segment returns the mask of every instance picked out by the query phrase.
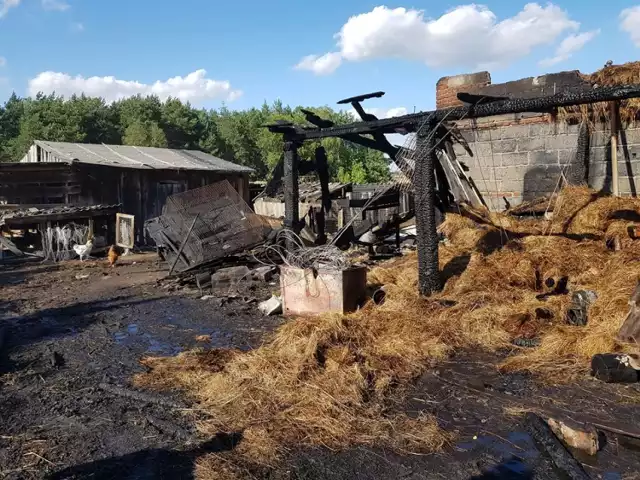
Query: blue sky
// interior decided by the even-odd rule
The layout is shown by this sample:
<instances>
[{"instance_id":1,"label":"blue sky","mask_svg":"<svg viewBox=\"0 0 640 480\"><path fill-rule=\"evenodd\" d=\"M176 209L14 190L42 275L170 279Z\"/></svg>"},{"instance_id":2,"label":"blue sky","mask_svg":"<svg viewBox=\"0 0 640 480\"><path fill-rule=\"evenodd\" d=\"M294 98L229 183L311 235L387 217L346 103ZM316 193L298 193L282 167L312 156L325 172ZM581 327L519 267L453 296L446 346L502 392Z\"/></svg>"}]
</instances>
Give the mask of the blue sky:
<instances>
[{"instance_id":1,"label":"blue sky","mask_svg":"<svg viewBox=\"0 0 640 480\"><path fill-rule=\"evenodd\" d=\"M495 83L555 71L578 69L587 73L599 68L608 60L620 63L640 58L640 20L640 1L617 0L612 2L562 0L525 7L526 2L500 0L482 2L483 7L468 2L327 0L320 2L301 0L238 0L234 2L214 0L184 0L178 3L159 0L0 0L0 93L0 98L7 98L12 90L24 96L39 89L64 93L84 91L112 98L152 90L164 95L178 95L198 106L219 107L225 100L229 108L246 108L279 99L293 105L330 105L347 96L379 90L388 92L384 98L370 101L367 106L384 110L403 107L409 110L434 108L435 82L442 76L469 72L488 67ZM307 55L330 55L319 59Z\"/></svg>"}]
</instances>

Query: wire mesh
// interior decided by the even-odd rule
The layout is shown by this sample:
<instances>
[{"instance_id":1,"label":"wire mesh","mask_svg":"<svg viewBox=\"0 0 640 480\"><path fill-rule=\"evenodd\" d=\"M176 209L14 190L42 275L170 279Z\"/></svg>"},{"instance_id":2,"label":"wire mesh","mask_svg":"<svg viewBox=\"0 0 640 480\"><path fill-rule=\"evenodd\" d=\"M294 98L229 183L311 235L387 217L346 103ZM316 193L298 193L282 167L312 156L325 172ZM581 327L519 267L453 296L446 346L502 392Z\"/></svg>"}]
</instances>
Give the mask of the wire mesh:
<instances>
[{"instance_id":1,"label":"wire mesh","mask_svg":"<svg viewBox=\"0 0 640 480\"><path fill-rule=\"evenodd\" d=\"M116 245L126 249L133 249L135 240L134 219L134 215L120 214L119 212L116 216Z\"/></svg>"},{"instance_id":2,"label":"wire mesh","mask_svg":"<svg viewBox=\"0 0 640 480\"><path fill-rule=\"evenodd\" d=\"M82 245L86 243L88 239L89 230L88 226L73 224L51 227L41 232L42 238L42 247L45 260L57 262L71 259L77 256L73 250L73 246L77 244Z\"/></svg>"},{"instance_id":3,"label":"wire mesh","mask_svg":"<svg viewBox=\"0 0 640 480\"><path fill-rule=\"evenodd\" d=\"M241 251L263 242L272 228L260 216L256 215L228 181L224 180L216 183L170 196L167 200L161 216L146 223L147 231L157 245L166 246L167 256L173 260L182 246L182 261L177 263L176 270L182 271Z\"/></svg>"}]
</instances>

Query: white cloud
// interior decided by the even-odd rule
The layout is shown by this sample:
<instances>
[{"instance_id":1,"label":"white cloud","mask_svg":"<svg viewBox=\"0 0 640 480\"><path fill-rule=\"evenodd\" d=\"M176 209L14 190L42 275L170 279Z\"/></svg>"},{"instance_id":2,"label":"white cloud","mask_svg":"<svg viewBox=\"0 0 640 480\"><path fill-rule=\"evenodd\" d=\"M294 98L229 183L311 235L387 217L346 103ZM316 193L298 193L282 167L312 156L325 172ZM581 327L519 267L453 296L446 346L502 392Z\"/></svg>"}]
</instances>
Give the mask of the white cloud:
<instances>
[{"instance_id":1,"label":"white cloud","mask_svg":"<svg viewBox=\"0 0 640 480\"><path fill-rule=\"evenodd\" d=\"M378 119L382 119L399 116L406 115L409 111L404 107L394 107L389 109L381 108L364 108L365 112L375 115ZM349 112L356 122L357 121L361 120L358 114L354 109L350 109Z\"/></svg>"},{"instance_id":2,"label":"white cloud","mask_svg":"<svg viewBox=\"0 0 640 480\"><path fill-rule=\"evenodd\" d=\"M5 57L0 56L0 67L5 67L7 63L7 61Z\"/></svg>"},{"instance_id":3,"label":"white cloud","mask_svg":"<svg viewBox=\"0 0 640 480\"><path fill-rule=\"evenodd\" d=\"M294 68L300 70L307 70L312 72L317 75L327 75L332 73L342 64L342 55L338 52L332 52L322 55L309 55L303 58Z\"/></svg>"},{"instance_id":4,"label":"white cloud","mask_svg":"<svg viewBox=\"0 0 640 480\"><path fill-rule=\"evenodd\" d=\"M335 36L339 51L320 56L316 55L306 57L297 65L318 74L325 74L336 69L343 61L360 61L382 58L396 58L421 62L432 67L472 67L502 65L525 56L537 47L553 43L564 31L579 29L579 23L572 21L564 10L552 4L543 7L536 3L529 3L515 16L498 21L496 15L486 7L474 4L459 6L436 19L426 19L422 10L379 6L367 13L352 16ZM328 62L332 68L326 68Z\"/></svg>"},{"instance_id":5,"label":"white cloud","mask_svg":"<svg viewBox=\"0 0 640 480\"><path fill-rule=\"evenodd\" d=\"M632 41L636 47L640 47L640 5L625 9L621 12L620 17L621 24L620 25L621 30L627 32L630 36Z\"/></svg>"},{"instance_id":6,"label":"white cloud","mask_svg":"<svg viewBox=\"0 0 640 480\"><path fill-rule=\"evenodd\" d=\"M45 10L54 11L65 11L69 9L70 5L63 0L42 0L42 6Z\"/></svg>"},{"instance_id":7,"label":"white cloud","mask_svg":"<svg viewBox=\"0 0 640 480\"><path fill-rule=\"evenodd\" d=\"M77 22L73 23L72 22L71 28L73 32L80 33L85 31L85 27L83 23Z\"/></svg>"},{"instance_id":8,"label":"white cloud","mask_svg":"<svg viewBox=\"0 0 640 480\"><path fill-rule=\"evenodd\" d=\"M5 17L8 13L10 9L15 8L19 6L22 0L0 0L0 18L1 18Z\"/></svg>"},{"instance_id":9,"label":"white cloud","mask_svg":"<svg viewBox=\"0 0 640 480\"><path fill-rule=\"evenodd\" d=\"M393 107L391 108L365 108L365 112L375 115L378 119L382 119L405 115L409 113L406 107ZM393 145L402 146L406 144L409 138L410 137L394 133L385 135L388 141ZM354 109L351 109L347 112L353 117L354 121L359 121L361 120L358 114Z\"/></svg>"},{"instance_id":10,"label":"white cloud","mask_svg":"<svg viewBox=\"0 0 640 480\"><path fill-rule=\"evenodd\" d=\"M567 60L575 53L581 50L586 44L597 36L600 32L599 28L598 30L576 34L572 34L568 36L561 42L557 48L554 56L549 58L543 59L540 63L541 66L551 66Z\"/></svg>"},{"instance_id":11,"label":"white cloud","mask_svg":"<svg viewBox=\"0 0 640 480\"><path fill-rule=\"evenodd\" d=\"M65 96L83 93L88 96L101 97L110 102L137 95L157 95L160 99L164 100L170 97L177 98L183 101L196 102L204 100L222 100L231 102L242 95L242 91L233 89L228 81L220 81L207 78L205 69L200 69L183 77L177 76L164 81L157 81L152 84L146 84L135 81L120 80L112 76L96 77L71 76L67 74L49 71L41 73L29 81L28 89L29 95L35 95L40 92L47 94L54 93Z\"/></svg>"}]
</instances>

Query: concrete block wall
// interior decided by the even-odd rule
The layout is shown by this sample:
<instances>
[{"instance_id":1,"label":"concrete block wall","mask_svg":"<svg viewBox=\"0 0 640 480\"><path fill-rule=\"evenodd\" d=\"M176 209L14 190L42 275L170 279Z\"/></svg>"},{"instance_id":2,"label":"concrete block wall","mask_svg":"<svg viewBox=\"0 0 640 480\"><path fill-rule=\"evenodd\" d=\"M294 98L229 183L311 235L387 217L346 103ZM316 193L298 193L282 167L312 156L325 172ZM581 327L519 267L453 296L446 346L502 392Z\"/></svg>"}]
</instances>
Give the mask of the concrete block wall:
<instances>
[{"instance_id":1,"label":"concrete block wall","mask_svg":"<svg viewBox=\"0 0 640 480\"><path fill-rule=\"evenodd\" d=\"M469 167L467 174L473 179L490 207L499 210L504 209L503 196L513 205L552 193L556 188L562 173L569 178L573 169L580 167L576 153L580 126L561 123L552 123L544 122L462 130L474 155L470 157L458 144L454 148L459 160ZM624 195L634 195L640 192L640 125L629 125L618 135L619 192ZM588 185L598 190L611 191L610 132L606 125L600 124L594 126L590 133L588 175Z\"/></svg>"},{"instance_id":2,"label":"concrete block wall","mask_svg":"<svg viewBox=\"0 0 640 480\"><path fill-rule=\"evenodd\" d=\"M562 173L568 178L587 169L589 186L598 190L611 191L610 136L608 125L602 124L591 125L589 161L587 166L576 155L580 126L555 121L549 115L530 113L461 121L458 125L474 153L472 158L459 146L454 147L459 160L469 167L468 175L472 178L491 208L501 210L505 207L503 196L513 205L552 193L556 188ZM471 93L521 98L551 94L560 91L574 91L593 88L575 71L528 78L500 84L491 84L489 74L485 72L442 78L437 85L437 106L442 108L459 104L455 95L459 90ZM618 135L619 192L624 195L635 195L640 193L640 124L626 125ZM483 85L483 79L489 82Z\"/></svg>"}]
</instances>

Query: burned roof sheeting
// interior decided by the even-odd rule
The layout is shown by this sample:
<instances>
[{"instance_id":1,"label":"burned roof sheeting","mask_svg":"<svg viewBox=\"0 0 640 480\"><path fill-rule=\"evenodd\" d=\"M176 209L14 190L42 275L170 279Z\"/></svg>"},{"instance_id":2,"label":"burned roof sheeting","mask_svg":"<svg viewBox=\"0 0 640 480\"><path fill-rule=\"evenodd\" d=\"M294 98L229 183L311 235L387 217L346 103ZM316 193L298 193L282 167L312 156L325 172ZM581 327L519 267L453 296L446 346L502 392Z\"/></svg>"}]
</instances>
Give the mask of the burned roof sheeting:
<instances>
[{"instance_id":1,"label":"burned roof sheeting","mask_svg":"<svg viewBox=\"0 0 640 480\"><path fill-rule=\"evenodd\" d=\"M20 210L14 210L2 214L2 205L0 205L0 225L21 225L34 224L49 221L62 221L86 218L90 218L111 215L119 212L121 208L121 204L115 204L111 205L75 206L68 205L46 208L31 208Z\"/></svg>"},{"instance_id":2,"label":"burned roof sheeting","mask_svg":"<svg viewBox=\"0 0 640 480\"><path fill-rule=\"evenodd\" d=\"M75 162L124 168L143 169L164 169L197 170L218 171L228 173L249 173L254 172L251 168L233 163L203 152L191 150L115 145L36 141L35 144L49 154L50 160L35 157L30 153L23 158L22 163L51 161L71 163Z\"/></svg>"}]
</instances>

